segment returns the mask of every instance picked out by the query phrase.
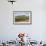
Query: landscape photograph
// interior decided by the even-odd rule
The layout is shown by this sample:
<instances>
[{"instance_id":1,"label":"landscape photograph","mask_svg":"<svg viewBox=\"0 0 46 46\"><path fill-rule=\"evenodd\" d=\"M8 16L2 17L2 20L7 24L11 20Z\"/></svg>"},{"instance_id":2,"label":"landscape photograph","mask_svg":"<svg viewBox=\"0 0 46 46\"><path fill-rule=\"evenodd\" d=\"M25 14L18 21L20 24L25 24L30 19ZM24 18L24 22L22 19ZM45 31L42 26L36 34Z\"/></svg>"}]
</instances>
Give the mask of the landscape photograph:
<instances>
[{"instance_id":1,"label":"landscape photograph","mask_svg":"<svg viewBox=\"0 0 46 46\"><path fill-rule=\"evenodd\" d=\"M13 19L14 24L32 24L32 15L31 11L14 11L14 12L13 16L14 14Z\"/></svg>"}]
</instances>

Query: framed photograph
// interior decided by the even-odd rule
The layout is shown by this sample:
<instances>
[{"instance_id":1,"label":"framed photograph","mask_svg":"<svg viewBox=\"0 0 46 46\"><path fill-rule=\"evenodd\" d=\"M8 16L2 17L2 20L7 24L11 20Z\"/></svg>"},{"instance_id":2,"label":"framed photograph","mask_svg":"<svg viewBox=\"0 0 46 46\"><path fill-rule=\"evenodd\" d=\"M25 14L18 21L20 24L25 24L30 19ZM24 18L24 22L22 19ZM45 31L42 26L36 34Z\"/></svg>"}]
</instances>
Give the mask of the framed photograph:
<instances>
[{"instance_id":1,"label":"framed photograph","mask_svg":"<svg viewBox=\"0 0 46 46\"><path fill-rule=\"evenodd\" d=\"M32 24L32 11L13 11L13 24Z\"/></svg>"}]
</instances>

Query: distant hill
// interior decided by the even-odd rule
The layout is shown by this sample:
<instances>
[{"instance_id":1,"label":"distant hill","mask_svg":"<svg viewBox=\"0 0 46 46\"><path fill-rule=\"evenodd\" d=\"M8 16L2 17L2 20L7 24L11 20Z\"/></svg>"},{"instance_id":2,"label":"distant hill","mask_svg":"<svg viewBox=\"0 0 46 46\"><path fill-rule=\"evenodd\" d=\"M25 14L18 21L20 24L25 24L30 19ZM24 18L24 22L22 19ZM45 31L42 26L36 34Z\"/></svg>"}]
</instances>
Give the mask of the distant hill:
<instances>
[{"instance_id":1,"label":"distant hill","mask_svg":"<svg viewBox=\"0 0 46 46\"><path fill-rule=\"evenodd\" d=\"M19 15L21 16L15 16L15 20L16 22L19 21L24 21L29 20L29 16L23 15Z\"/></svg>"}]
</instances>

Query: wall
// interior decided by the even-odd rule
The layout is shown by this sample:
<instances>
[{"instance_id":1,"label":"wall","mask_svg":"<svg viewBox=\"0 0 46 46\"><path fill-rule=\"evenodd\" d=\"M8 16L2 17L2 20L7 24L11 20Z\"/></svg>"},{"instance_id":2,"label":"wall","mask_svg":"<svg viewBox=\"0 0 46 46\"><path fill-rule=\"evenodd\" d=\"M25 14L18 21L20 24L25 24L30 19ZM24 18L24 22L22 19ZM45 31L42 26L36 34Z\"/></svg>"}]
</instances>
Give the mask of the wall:
<instances>
[{"instance_id":1,"label":"wall","mask_svg":"<svg viewBox=\"0 0 46 46\"><path fill-rule=\"evenodd\" d=\"M44 10L43 6L45 5L42 0L17 0L16 3L13 4L13 5L9 2L6 0L0 0L0 40L8 40L15 39L16 38L18 33L21 32L23 32L31 34L31 38L34 40L40 41L41 40L45 40L44 36L45 37L44 35L46 35L46 34L43 34L46 32L46 30L45 32L46 28L43 27L46 27L45 25L45 21L46 17L44 14L45 11ZM13 11L32 11L32 25L14 25L13 22L13 13L12 15ZM44 15L44 16L43 17L43 15Z\"/></svg>"}]
</instances>

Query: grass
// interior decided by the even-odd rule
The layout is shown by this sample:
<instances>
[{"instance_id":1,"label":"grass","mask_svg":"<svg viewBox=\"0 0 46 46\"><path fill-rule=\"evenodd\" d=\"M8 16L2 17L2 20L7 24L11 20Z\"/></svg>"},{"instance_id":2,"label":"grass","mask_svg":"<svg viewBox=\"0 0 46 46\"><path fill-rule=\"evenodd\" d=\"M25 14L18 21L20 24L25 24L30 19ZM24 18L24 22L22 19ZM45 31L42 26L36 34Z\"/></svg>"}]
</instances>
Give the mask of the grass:
<instances>
[{"instance_id":1,"label":"grass","mask_svg":"<svg viewBox=\"0 0 46 46\"><path fill-rule=\"evenodd\" d=\"M29 16L21 15L23 16L15 16L15 22L21 22L29 20Z\"/></svg>"}]
</instances>

